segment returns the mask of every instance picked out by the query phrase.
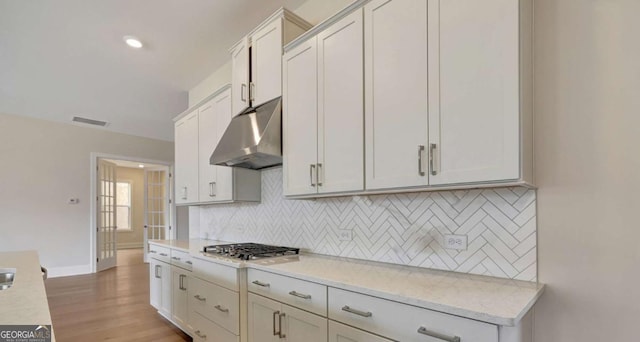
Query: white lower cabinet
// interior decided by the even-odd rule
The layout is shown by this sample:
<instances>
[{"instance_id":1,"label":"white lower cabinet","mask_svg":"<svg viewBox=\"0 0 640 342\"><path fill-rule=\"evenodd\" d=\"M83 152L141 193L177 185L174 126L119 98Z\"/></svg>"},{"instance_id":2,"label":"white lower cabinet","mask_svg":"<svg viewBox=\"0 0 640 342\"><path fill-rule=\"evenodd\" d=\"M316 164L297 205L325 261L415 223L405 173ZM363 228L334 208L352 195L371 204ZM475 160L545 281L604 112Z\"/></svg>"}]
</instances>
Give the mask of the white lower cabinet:
<instances>
[{"instance_id":1,"label":"white lower cabinet","mask_svg":"<svg viewBox=\"0 0 640 342\"><path fill-rule=\"evenodd\" d=\"M172 321L182 329L187 332L191 332L191 327L188 318L188 288L189 290L191 280L190 271L174 266L172 266Z\"/></svg>"},{"instance_id":2,"label":"white lower cabinet","mask_svg":"<svg viewBox=\"0 0 640 342\"><path fill-rule=\"evenodd\" d=\"M171 267L168 263L155 259L153 253L149 259L150 261L150 304L154 307L164 316L170 320L172 313L172 292L171 288L172 284L171 271Z\"/></svg>"},{"instance_id":3,"label":"white lower cabinet","mask_svg":"<svg viewBox=\"0 0 640 342\"><path fill-rule=\"evenodd\" d=\"M329 338L328 342L392 342L392 340L377 336L367 332L339 323L333 321L329 321Z\"/></svg>"},{"instance_id":4,"label":"white lower cabinet","mask_svg":"<svg viewBox=\"0 0 640 342\"><path fill-rule=\"evenodd\" d=\"M277 341L306 342L327 342L328 320L324 317L313 314L256 294L248 293L249 315L249 325L248 336L250 342L266 342Z\"/></svg>"},{"instance_id":5,"label":"white lower cabinet","mask_svg":"<svg viewBox=\"0 0 640 342\"><path fill-rule=\"evenodd\" d=\"M191 316L193 331L193 341L202 342L208 341L221 342L239 342L240 338L217 325L211 322L201 315L197 313Z\"/></svg>"}]
</instances>

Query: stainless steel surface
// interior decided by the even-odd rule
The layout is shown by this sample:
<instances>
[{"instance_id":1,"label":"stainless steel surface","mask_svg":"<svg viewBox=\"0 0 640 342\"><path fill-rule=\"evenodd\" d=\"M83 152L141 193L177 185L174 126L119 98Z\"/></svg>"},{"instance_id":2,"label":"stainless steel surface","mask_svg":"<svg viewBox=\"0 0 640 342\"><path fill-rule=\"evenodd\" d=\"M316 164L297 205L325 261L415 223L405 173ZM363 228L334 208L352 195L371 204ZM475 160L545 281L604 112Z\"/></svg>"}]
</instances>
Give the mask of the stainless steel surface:
<instances>
[{"instance_id":1,"label":"stainless steel surface","mask_svg":"<svg viewBox=\"0 0 640 342\"><path fill-rule=\"evenodd\" d=\"M250 86L249 93L250 101L254 101L255 99L255 93L256 89L255 84L254 82L250 82Z\"/></svg>"},{"instance_id":2,"label":"stainless steel surface","mask_svg":"<svg viewBox=\"0 0 640 342\"><path fill-rule=\"evenodd\" d=\"M233 259L249 260L253 260L272 257L299 254L299 248L295 248L269 245L254 243L237 243L233 244L225 244L205 246L203 248L203 255L214 255L218 257L225 257Z\"/></svg>"},{"instance_id":3,"label":"stainless steel surface","mask_svg":"<svg viewBox=\"0 0 640 342\"><path fill-rule=\"evenodd\" d=\"M310 164L310 185L315 188L316 184L314 181L315 177L314 176L314 172L316 165L312 164Z\"/></svg>"},{"instance_id":4,"label":"stainless steel surface","mask_svg":"<svg viewBox=\"0 0 640 342\"><path fill-rule=\"evenodd\" d=\"M200 330L197 330L193 333L196 335L200 338L206 340L206 338L207 336L203 334L202 334Z\"/></svg>"},{"instance_id":5,"label":"stainless steel surface","mask_svg":"<svg viewBox=\"0 0 640 342\"><path fill-rule=\"evenodd\" d=\"M209 195L210 197L214 197L216 196L214 190L214 185L217 183L213 182L210 182L209 185Z\"/></svg>"},{"instance_id":6,"label":"stainless steel surface","mask_svg":"<svg viewBox=\"0 0 640 342\"><path fill-rule=\"evenodd\" d=\"M423 153L425 149L425 146L423 145L418 145L418 172L420 176L425 176L425 173L423 169Z\"/></svg>"},{"instance_id":7,"label":"stainless steel surface","mask_svg":"<svg viewBox=\"0 0 640 342\"><path fill-rule=\"evenodd\" d=\"M290 291L289 294L296 297L304 299L311 299L311 295L306 294L302 294L295 291Z\"/></svg>"},{"instance_id":8,"label":"stainless steel surface","mask_svg":"<svg viewBox=\"0 0 640 342\"><path fill-rule=\"evenodd\" d=\"M437 147L437 145L432 143L432 144L429 145L429 163L430 171L431 175L437 175L437 171L435 170L434 163L434 158L435 160L434 154Z\"/></svg>"},{"instance_id":9,"label":"stainless steel surface","mask_svg":"<svg viewBox=\"0 0 640 342\"><path fill-rule=\"evenodd\" d=\"M346 306L342 307L342 311L345 311L354 314L364 317L372 317L372 313L371 312L367 312L351 308L350 307L345 305Z\"/></svg>"},{"instance_id":10,"label":"stainless steel surface","mask_svg":"<svg viewBox=\"0 0 640 342\"><path fill-rule=\"evenodd\" d=\"M184 280L186 277L186 275L182 274L179 277L179 289L185 291L188 289L184 286Z\"/></svg>"},{"instance_id":11,"label":"stainless steel surface","mask_svg":"<svg viewBox=\"0 0 640 342\"><path fill-rule=\"evenodd\" d=\"M277 318L280 312L279 311L275 311L273 314L273 335L278 337L279 333L276 329L276 316Z\"/></svg>"},{"instance_id":12,"label":"stainless steel surface","mask_svg":"<svg viewBox=\"0 0 640 342\"><path fill-rule=\"evenodd\" d=\"M214 306L214 308L222 312L227 313L229 312L229 309L225 308L224 309L221 305L218 305Z\"/></svg>"},{"instance_id":13,"label":"stainless steel surface","mask_svg":"<svg viewBox=\"0 0 640 342\"><path fill-rule=\"evenodd\" d=\"M279 316L279 331L278 335L280 339L286 338L286 333L285 335L282 331L282 319L287 315L284 313L280 313Z\"/></svg>"},{"instance_id":14,"label":"stainless steel surface","mask_svg":"<svg viewBox=\"0 0 640 342\"><path fill-rule=\"evenodd\" d=\"M281 98L279 97L256 108L251 108L245 112L233 118L210 158L210 164L255 169L259 169L282 164L282 109Z\"/></svg>"},{"instance_id":15,"label":"stainless steel surface","mask_svg":"<svg viewBox=\"0 0 640 342\"><path fill-rule=\"evenodd\" d=\"M200 301L205 302L206 302L206 298L202 297L199 295L195 295L194 298Z\"/></svg>"},{"instance_id":16,"label":"stainless steel surface","mask_svg":"<svg viewBox=\"0 0 640 342\"><path fill-rule=\"evenodd\" d=\"M270 284L268 283L264 283L257 280L255 281L252 282L252 283L259 286L264 287L270 287Z\"/></svg>"},{"instance_id":17,"label":"stainless steel surface","mask_svg":"<svg viewBox=\"0 0 640 342\"><path fill-rule=\"evenodd\" d=\"M321 170L323 165L322 163L318 163L317 166L317 170L316 181L318 186L322 186L323 184L323 180L322 182L323 177L319 176L321 175Z\"/></svg>"},{"instance_id":18,"label":"stainless steel surface","mask_svg":"<svg viewBox=\"0 0 640 342\"><path fill-rule=\"evenodd\" d=\"M246 92L247 85L243 83L241 86L241 101L245 102L247 101Z\"/></svg>"},{"instance_id":19,"label":"stainless steel surface","mask_svg":"<svg viewBox=\"0 0 640 342\"><path fill-rule=\"evenodd\" d=\"M456 336L449 336L428 330L424 327L420 327L417 332L424 335L438 339L449 342L459 342L461 341L460 337Z\"/></svg>"},{"instance_id":20,"label":"stainless steel surface","mask_svg":"<svg viewBox=\"0 0 640 342\"><path fill-rule=\"evenodd\" d=\"M10 288L13 284L16 274L16 270L14 269L0 269L0 290L5 290Z\"/></svg>"}]
</instances>

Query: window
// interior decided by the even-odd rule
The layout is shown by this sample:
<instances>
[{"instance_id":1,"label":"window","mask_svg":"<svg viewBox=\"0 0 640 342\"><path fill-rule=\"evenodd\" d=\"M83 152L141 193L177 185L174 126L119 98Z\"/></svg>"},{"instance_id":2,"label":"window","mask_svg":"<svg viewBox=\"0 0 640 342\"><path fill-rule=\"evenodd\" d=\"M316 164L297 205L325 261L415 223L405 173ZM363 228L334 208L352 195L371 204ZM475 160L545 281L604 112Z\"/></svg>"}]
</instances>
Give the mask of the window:
<instances>
[{"instance_id":1,"label":"window","mask_svg":"<svg viewBox=\"0 0 640 342\"><path fill-rule=\"evenodd\" d=\"M117 189L117 202L116 206L117 214L117 230L132 230L131 217L131 199L132 191L131 182L125 181L118 181L116 185Z\"/></svg>"}]
</instances>

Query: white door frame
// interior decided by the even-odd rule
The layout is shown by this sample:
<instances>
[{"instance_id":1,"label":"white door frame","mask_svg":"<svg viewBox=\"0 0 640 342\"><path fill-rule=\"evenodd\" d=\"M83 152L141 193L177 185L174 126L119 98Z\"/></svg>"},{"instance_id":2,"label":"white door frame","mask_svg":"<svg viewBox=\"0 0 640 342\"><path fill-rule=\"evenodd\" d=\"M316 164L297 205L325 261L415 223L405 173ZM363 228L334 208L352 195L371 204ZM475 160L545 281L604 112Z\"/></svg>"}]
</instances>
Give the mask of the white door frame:
<instances>
[{"instance_id":1,"label":"white door frame","mask_svg":"<svg viewBox=\"0 0 640 342\"><path fill-rule=\"evenodd\" d=\"M97 194L97 168L99 159L107 159L128 161L135 162L161 165L169 167L169 173L173 175L173 163L165 161L129 156L108 154L104 153L90 152L90 202L90 223L89 225L90 239L89 243L90 247L90 257L91 273L96 273L97 241L96 227L97 223ZM172 228L175 227L175 202L173 198L173 193L174 183L172 176L169 185L170 185L169 194L171 200L170 209L170 224ZM169 240L175 239L175 229L170 229Z\"/></svg>"}]
</instances>

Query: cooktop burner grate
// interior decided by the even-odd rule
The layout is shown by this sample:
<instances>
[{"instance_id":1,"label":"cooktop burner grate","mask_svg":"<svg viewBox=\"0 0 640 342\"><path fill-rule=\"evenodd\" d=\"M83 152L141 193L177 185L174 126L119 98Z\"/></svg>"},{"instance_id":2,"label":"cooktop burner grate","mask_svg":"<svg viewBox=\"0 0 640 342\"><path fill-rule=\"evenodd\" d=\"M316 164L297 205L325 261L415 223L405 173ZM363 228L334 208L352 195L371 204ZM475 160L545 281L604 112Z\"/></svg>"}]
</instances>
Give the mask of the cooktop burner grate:
<instances>
[{"instance_id":1,"label":"cooktop burner grate","mask_svg":"<svg viewBox=\"0 0 640 342\"><path fill-rule=\"evenodd\" d=\"M299 248L294 248L268 245L253 243L239 243L235 244L229 244L205 246L203 250L205 253L222 256L244 260L249 260L281 256L299 254Z\"/></svg>"}]
</instances>

